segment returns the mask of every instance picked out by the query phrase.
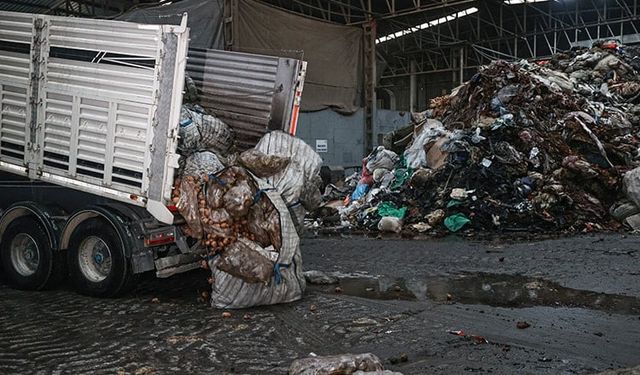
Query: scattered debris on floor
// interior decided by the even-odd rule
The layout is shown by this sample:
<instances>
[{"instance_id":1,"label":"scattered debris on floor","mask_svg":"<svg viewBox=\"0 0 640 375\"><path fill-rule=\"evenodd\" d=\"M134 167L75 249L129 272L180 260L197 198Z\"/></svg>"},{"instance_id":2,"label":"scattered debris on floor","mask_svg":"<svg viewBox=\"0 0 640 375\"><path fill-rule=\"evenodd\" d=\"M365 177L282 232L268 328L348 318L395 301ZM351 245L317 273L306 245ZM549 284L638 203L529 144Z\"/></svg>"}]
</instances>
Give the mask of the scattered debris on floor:
<instances>
[{"instance_id":1,"label":"scattered debris on floor","mask_svg":"<svg viewBox=\"0 0 640 375\"><path fill-rule=\"evenodd\" d=\"M450 330L452 331L448 331L448 333L454 335L462 337L470 341L475 344L488 344L489 342L485 337L477 335L468 334L461 330Z\"/></svg>"},{"instance_id":2,"label":"scattered debris on floor","mask_svg":"<svg viewBox=\"0 0 640 375\"><path fill-rule=\"evenodd\" d=\"M295 360L291 365L288 372L289 375L346 375L351 374L374 375L393 375L402 374L395 372L385 371L381 360L376 356L370 353L363 354L348 354L322 357L320 356L312 356L307 358Z\"/></svg>"},{"instance_id":3,"label":"scattered debris on floor","mask_svg":"<svg viewBox=\"0 0 640 375\"><path fill-rule=\"evenodd\" d=\"M640 68L637 63L640 49L624 48L609 49L599 45L589 49L578 49L553 56L549 61L512 63L497 61L483 68L468 82L454 90L451 95L433 99L429 110L413 115L413 124L385 136L384 143L364 159L360 175L347 178L341 188L331 184L325 191L323 205L309 221L312 227L342 227L396 233L402 231L430 234L529 231L566 233L617 230L624 226L640 230L640 169L635 169L640 163L638 131L640 127Z\"/></svg>"}]
</instances>

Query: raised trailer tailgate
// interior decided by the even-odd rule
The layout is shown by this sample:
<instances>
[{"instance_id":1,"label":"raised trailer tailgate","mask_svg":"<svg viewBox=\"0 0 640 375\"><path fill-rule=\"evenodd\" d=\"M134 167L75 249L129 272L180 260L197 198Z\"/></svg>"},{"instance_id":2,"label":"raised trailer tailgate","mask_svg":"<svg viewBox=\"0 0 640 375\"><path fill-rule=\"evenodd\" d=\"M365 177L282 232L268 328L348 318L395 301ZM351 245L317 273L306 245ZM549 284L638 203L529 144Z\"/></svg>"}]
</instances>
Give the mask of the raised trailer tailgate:
<instances>
[{"instance_id":1,"label":"raised trailer tailgate","mask_svg":"<svg viewBox=\"0 0 640 375\"><path fill-rule=\"evenodd\" d=\"M282 130L295 135L300 98L306 71L306 63L300 60L287 58L227 51L190 48L188 54L187 73L194 81L198 89L200 104L209 112L214 114L234 129L236 136L236 144L241 151L253 147L268 130Z\"/></svg>"}]
</instances>

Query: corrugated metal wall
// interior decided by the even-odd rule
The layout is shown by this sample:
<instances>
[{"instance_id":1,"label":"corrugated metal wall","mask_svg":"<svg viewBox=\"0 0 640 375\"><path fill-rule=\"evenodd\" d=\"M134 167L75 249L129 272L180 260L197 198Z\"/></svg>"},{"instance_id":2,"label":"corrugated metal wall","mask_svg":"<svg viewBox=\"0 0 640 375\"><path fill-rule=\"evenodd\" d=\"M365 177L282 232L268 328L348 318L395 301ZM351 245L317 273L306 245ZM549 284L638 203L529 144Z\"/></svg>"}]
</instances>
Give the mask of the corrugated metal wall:
<instances>
[{"instance_id":1,"label":"corrugated metal wall","mask_svg":"<svg viewBox=\"0 0 640 375\"><path fill-rule=\"evenodd\" d=\"M326 152L318 152L325 165L329 165L349 167L359 167L364 156L364 147L363 143L364 131L364 121L362 108L350 116L341 115L328 109L322 111L301 113L298 126L297 137L301 138L317 151L322 151L326 143ZM389 132L410 122L410 117L408 113L378 109L374 129L374 145L379 145L378 141L382 134ZM320 150L316 145L320 140Z\"/></svg>"}]
</instances>

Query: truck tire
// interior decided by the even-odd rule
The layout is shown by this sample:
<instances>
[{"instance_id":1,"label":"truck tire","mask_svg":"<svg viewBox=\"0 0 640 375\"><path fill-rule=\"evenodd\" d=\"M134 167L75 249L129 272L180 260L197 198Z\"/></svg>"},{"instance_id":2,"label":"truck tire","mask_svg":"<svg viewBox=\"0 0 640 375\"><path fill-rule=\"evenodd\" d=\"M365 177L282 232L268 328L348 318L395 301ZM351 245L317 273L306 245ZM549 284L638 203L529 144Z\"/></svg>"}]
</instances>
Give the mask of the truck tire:
<instances>
[{"instance_id":1,"label":"truck tire","mask_svg":"<svg viewBox=\"0 0 640 375\"><path fill-rule=\"evenodd\" d=\"M33 217L26 216L18 218L9 224L2 238L0 245L0 256L2 260L2 267L10 285L18 289L27 290L40 290L49 288L58 284L65 277L65 260L61 252L53 249L46 231L41 223Z\"/></svg>"},{"instance_id":2,"label":"truck tire","mask_svg":"<svg viewBox=\"0 0 640 375\"><path fill-rule=\"evenodd\" d=\"M133 276L129 260L126 256L121 240L113 226L104 219L94 218L86 221L79 225L72 234L69 242L67 263L68 263L70 280L76 291L82 294L97 297L115 297L128 291L132 285Z\"/></svg>"}]
</instances>

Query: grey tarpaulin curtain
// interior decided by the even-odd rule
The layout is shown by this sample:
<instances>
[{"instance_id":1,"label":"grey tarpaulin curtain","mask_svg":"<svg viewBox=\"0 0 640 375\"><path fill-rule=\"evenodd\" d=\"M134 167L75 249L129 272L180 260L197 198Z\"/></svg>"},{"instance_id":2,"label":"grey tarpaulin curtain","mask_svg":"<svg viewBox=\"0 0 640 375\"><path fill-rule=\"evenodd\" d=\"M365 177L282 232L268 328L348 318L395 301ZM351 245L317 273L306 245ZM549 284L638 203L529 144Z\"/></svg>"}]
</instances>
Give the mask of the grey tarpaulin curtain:
<instances>
[{"instance_id":1,"label":"grey tarpaulin curtain","mask_svg":"<svg viewBox=\"0 0 640 375\"><path fill-rule=\"evenodd\" d=\"M190 29L190 47L214 49L224 49L223 24L223 0L183 0L169 5L135 9L119 17L118 20L149 24L179 24L183 13L188 12L188 25Z\"/></svg>"},{"instance_id":2,"label":"grey tarpaulin curtain","mask_svg":"<svg viewBox=\"0 0 640 375\"><path fill-rule=\"evenodd\" d=\"M301 58L309 63L302 99L302 111L315 111L330 108L343 113L354 113L359 108L362 82L361 76L363 32L361 28L334 24L296 15L253 0L238 0L237 14L233 14L234 29L233 50L252 53Z\"/></svg>"}]
</instances>

